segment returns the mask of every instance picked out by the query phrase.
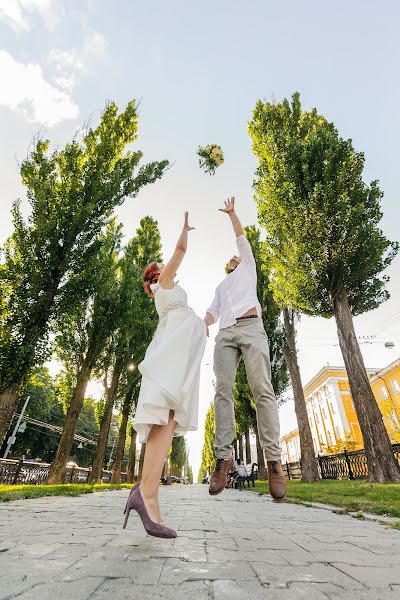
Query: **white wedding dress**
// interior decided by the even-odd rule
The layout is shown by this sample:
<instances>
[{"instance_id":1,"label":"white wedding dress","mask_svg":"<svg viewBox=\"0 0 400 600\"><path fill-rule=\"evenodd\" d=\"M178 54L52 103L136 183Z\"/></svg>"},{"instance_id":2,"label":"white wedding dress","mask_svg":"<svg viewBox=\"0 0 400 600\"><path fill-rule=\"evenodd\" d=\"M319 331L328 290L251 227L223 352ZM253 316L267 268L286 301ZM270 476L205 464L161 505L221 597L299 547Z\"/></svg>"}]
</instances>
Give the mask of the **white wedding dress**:
<instances>
[{"instance_id":1,"label":"white wedding dress","mask_svg":"<svg viewBox=\"0 0 400 600\"><path fill-rule=\"evenodd\" d=\"M154 296L155 306L159 316L159 323L153 338L146 352L145 358L138 367L142 375L142 382L133 425L139 435L140 443L146 442L148 435L153 424L163 425L168 423L170 410L174 410L174 419L176 423L175 436L183 435L188 431L196 431L198 424L200 366L206 343L206 325L188 306L186 293L178 284L171 289L161 288L159 284L151 284Z\"/></svg>"}]
</instances>

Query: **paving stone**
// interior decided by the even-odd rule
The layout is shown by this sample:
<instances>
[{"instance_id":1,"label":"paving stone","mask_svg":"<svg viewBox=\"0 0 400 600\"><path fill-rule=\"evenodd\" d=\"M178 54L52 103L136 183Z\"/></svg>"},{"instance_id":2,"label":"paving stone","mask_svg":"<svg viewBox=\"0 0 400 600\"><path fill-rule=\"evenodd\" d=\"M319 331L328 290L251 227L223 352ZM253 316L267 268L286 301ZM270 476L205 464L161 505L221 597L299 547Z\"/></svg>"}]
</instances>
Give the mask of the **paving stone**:
<instances>
[{"instance_id":1,"label":"paving stone","mask_svg":"<svg viewBox=\"0 0 400 600\"><path fill-rule=\"evenodd\" d=\"M310 583L328 583L340 586L346 589L361 589L364 587L361 583L330 565L313 564L300 566L292 565L284 566L274 565L273 567L264 563L254 561L250 563L262 583L270 585L272 587L284 587L291 583L299 582Z\"/></svg>"},{"instance_id":2,"label":"paving stone","mask_svg":"<svg viewBox=\"0 0 400 600\"><path fill-rule=\"evenodd\" d=\"M97 590L92 596L93 600L108 600L112 597L122 600L131 600L135 598L142 600L188 600L188 598L195 600L209 600L212 598L211 593L211 584L208 582L186 582L179 585L157 584L157 586L140 585L134 584L128 579L118 579L114 580L106 580Z\"/></svg>"},{"instance_id":3,"label":"paving stone","mask_svg":"<svg viewBox=\"0 0 400 600\"><path fill-rule=\"evenodd\" d=\"M38 585L18 596L19 600L43 600L89 600L104 580L102 577L83 577L71 582L55 582Z\"/></svg>"},{"instance_id":4,"label":"paving stone","mask_svg":"<svg viewBox=\"0 0 400 600\"><path fill-rule=\"evenodd\" d=\"M347 563L335 563L334 566L354 579L362 583L367 587L372 588L387 588L392 585L400 585L400 568L396 567L359 566L346 564Z\"/></svg>"},{"instance_id":5,"label":"paving stone","mask_svg":"<svg viewBox=\"0 0 400 600\"><path fill-rule=\"evenodd\" d=\"M171 541L147 536L137 515L133 513L126 530L122 529L122 512L129 492L122 490L71 498L46 498L14 502L0 507L0 600L10 600L16 596L24 600L32 598L66 600L124 598L188 600L219 599L318 600L396 600L400 597L400 533L374 522L358 521L347 516L290 504L276 504L268 497L230 490L215 498L210 497L205 486L161 487L162 511L167 524L178 528L178 537Z\"/></svg>"},{"instance_id":6,"label":"paving stone","mask_svg":"<svg viewBox=\"0 0 400 600\"><path fill-rule=\"evenodd\" d=\"M258 561L273 565L287 565L288 561L281 557L278 553L271 550L262 549L257 551L256 553L252 550L244 550L239 547L238 549L233 549L229 550L212 546L207 547L207 558L210 563L222 563L236 561L242 561L246 562L253 561L256 557Z\"/></svg>"},{"instance_id":7,"label":"paving stone","mask_svg":"<svg viewBox=\"0 0 400 600\"><path fill-rule=\"evenodd\" d=\"M129 560L128 556L118 554L111 556L102 553L94 552L89 556L81 559L70 568L65 569L58 579L65 581L72 581L84 575L88 575L92 577L101 577L118 578L129 577L134 583L143 584L155 584L158 580L165 562L165 558L147 558L143 560Z\"/></svg>"},{"instance_id":8,"label":"paving stone","mask_svg":"<svg viewBox=\"0 0 400 600\"><path fill-rule=\"evenodd\" d=\"M248 563L238 562L231 562L222 564L218 563L203 563L187 562L177 559L168 559L165 564L160 580L161 583L168 583L177 584L185 581L202 580L216 580L220 579L237 580L256 580L255 574Z\"/></svg>"}]
</instances>

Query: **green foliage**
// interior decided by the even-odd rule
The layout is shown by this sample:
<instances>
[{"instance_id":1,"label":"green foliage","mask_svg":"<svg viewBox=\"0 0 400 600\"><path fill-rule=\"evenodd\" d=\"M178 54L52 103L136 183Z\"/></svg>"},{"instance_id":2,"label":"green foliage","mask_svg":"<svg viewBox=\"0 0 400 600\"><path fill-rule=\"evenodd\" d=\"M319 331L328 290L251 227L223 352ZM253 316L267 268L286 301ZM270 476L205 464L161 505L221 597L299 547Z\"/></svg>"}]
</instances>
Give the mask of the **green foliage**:
<instances>
[{"instance_id":1,"label":"green foliage","mask_svg":"<svg viewBox=\"0 0 400 600\"><path fill-rule=\"evenodd\" d=\"M187 467L187 474L188 482L189 484L193 484L194 480L193 475L193 471L191 465L188 464Z\"/></svg>"},{"instance_id":2,"label":"green foliage","mask_svg":"<svg viewBox=\"0 0 400 600\"><path fill-rule=\"evenodd\" d=\"M57 394L57 388L47 369L42 367L34 370L30 377L21 395L20 405L17 409L21 410L27 396L31 396L26 410L25 416L33 418L53 425L62 426L64 421L64 417L63 408ZM15 444L11 447L11 457L25 455L26 457L39 458L46 462L51 460L53 456L59 440L59 434L48 430L40 426L28 423L25 432L21 433L17 433Z\"/></svg>"},{"instance_id":3,"label":"green foliage","mask_svg":"<svg viewBox=\"0 0 400 600\"><path fill-rule=\"evenodd\" d=\"M50 485L42 484L44 485L0 485L0 502L6 502L23 499L32 499L50 496L71 496L75 497L83 494L99 492L118 489L127 489L132 487L132 484L72 484Z\"/></svg>"},{"instance_id":4,"label":"green foliage","mask_svg":"<svg viewBox=\"0 0 400 600\"><path fill-rule=\"evenodd\" d=\"M214 462L214 452L213 447L215 435L214 407L214 403L212 402L206 414L204 436L204 441L202 451L202 459L198 477L198 482L201 483L202 479L209 473L211 472Z\"/></svg>"},{"instance_id":5,"label":"green foliage","mask_svg":"<svg viewBox=\"0 0 400 600\"><path fill-rule=\"evenodd\" d=\"M187 457L187 450L186 441L183 436L179 436L173 438L171 449L170 459L170 463L176 472L180 474L182 470L185 465Z\"/></svg>"},{"instance_id":6,"label":"green foliage","mask_svg":"<svg viewBox=\"0 0 400 600\"><path fill-rule=\"evenodd\" d=\"M100 247L95 256L88 262L84 273L85 285L74 292L74 296L57 316L54 322L56 357L64 364L64 371L60 383L66 408L75 389L77 376L84 365L91 369L95 366L108 339L116 327L120 317L116 301L118 288L119 266L119 255L121 248L121 227L114 218L99 236Z\"/></svg>"},{"instance_id":7,"label":"green foliage","mask_svg":"<svg viewBox=\"0 0 400 600\"><path fill-rule=\"evenodd\" d=\"M375 180L368 185L363 181L364 155L354 149L351 140L342 139L334 125L317 113L316 109L306 111L302 109L299 94L294 93L290 104L286 98L282 103L257 102L249 128L255 154L259 161L255 186L260 222L265 228L267 236L265 248L273 278L272 284L276 301L283 306L290 306L308 314L329 317L333 315L333 299L343 291L347 294L352 314L356 315L375 308L389 296L384 287L388 277L379 275L390 264L398 249L398 245L387 240L378 226L382 216L380 205L382 194Z\"/></svg>"},{"instance_id":8,"label":"green foliage","mask_svg":"<svg viewBox=\"0 0 400 600\"><path fill-rule=\"evenodd\" d=\"M49 141L35 140L32 150L21 166L22 183L26 186L31 209L27 222L23 219L19 204L15 203L13 210L14 232L5 244L3 262L0 266L0 365L0 392L10 385L20 384L34 366L45 358L50 319L58 314L86 283L81 273L87 273L86 267L99 250L101 243L99 235L109 220L115 207L122 203L126 197L135 197L142 187L159 179L167 166L167 161L155 162L139 167L141 152L126 151L127 145L136 141L138 125L136 102L130 102L125 110L119 114L115 103L108 103L97 127L84 130L81 142L77 137L61 149L49 151Z\"/></svg>"},{"instance_id":9,"label":"green foliage","mask_svg":"<svg viewBox=\"0 0 400 600\"><path fill-rule=\"evenodd\" d=\"M306 483L299 480L289 480L287 498L291 502L317 502L331 505L333 501L335 505L354 511L363 511L376 514L400 517L400 483L384 484L371 484L361 480L350 481L346 480L324 480L310 483ZM263 494L268 492L268 482L256 481L255 492Z\"/></svg>"},{"instance_id":10,"label":"green foliage","mask_svg":"<svg viewBox=\"0 0 400 600\"><path fill-rule=\"evenodd\" d=\"M96 440L99 433L99 429L98 422L96 417L97 403L94 399L89 397L90 398L85 398L83 407L80 413L76 429L76 433L92 440ZM91 464L93 453L93 446L83 444L83 448L79 450L77 442L75 446L70 458L80 466L87 467Z\"/></svg>"},{"instance_id":11,"label":"green foliage","mask_svg":"<svg viewBox=\"0 0 400 600\"><path fill-rule=\"evenodd\" d=\"M104 418L105 406L105 399L101 399L96 402L96 403L94 411L95 419L97 426L100 428L102 422Z\"/></svg>"}]
</instances>

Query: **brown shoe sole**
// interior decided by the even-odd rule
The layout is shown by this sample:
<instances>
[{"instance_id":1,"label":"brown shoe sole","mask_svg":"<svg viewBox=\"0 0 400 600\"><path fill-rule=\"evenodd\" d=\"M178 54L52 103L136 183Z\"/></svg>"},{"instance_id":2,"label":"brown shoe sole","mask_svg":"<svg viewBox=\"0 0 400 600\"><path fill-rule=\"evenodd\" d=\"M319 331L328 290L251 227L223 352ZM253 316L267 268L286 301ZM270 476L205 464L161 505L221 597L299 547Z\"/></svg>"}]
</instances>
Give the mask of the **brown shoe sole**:
<instances>
[{"instance_id":1,"label":"brown shoe sole","mask_svg":"<svg viewBox=\"0 0 400 600\"><path fill-rule=\"evenodd\" d=\"M214 496L218 495L224 491L225 489L225 487L219 491L215 492L211 492L209 489L209 495Z\"/></svg>"}]
</instances>

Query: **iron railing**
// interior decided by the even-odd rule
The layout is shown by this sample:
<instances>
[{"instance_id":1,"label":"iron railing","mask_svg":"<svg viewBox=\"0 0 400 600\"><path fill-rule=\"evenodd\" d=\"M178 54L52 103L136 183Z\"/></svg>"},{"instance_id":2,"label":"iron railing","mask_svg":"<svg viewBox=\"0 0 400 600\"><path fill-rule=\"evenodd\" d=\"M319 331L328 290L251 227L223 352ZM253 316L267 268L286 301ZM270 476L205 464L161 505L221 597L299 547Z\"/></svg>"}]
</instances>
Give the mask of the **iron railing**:
<instances>
[{"instance_id":1,"label":"iron railing","mask_svg":"<svg viewBox=\"0 0 400 600\"><path fill-rule=\"evenodd\" d=\"M330 455L317 456L319 471L321 479L348 479L352 480L366 478L368 475L368 468L364 449L355 451L345 451L342 453ZM297 462L289 463L283 465L286 476L290 479L301 479L301 461ZM400 465L400 444L393 444L392 448L395 457Z\"/></svg>"},{"instance_id":2,"label":"iron railing","mask_svg":"<svg viewBox=\"0 0 400 600\"><path fill-rule=\"evenodd\" d=\"M21 484L46 484L50 468L50 464L44 463L37 463L24 460L0 459L0 484L12 485ZM64 483L88 483L90 478L91 469L69 465L66 470L64 478ZM110 483L112 472L107 470L102 470L102 483ZM121 473L121 483L126 483L126 472Z\"/></svg>"}]
</instances>

